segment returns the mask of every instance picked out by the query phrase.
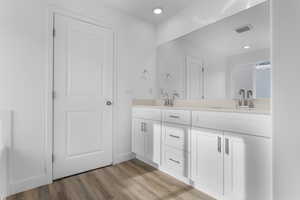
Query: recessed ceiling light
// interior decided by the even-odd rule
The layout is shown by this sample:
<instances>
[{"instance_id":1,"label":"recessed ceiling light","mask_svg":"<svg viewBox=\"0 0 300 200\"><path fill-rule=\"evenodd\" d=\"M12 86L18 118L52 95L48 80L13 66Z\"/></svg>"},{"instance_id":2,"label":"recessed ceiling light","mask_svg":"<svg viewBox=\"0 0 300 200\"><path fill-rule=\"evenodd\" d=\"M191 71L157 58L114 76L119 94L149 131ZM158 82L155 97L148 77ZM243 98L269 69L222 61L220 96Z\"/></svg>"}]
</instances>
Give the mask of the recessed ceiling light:
<instances>
[{"instance_id":1,"label":"recessed ceiling light","mask_svg":"<svg viewBox=\"0 0 300 200\"><path fill-rule=\"evenodd\" d=\"M153 13L157 15L158 15L162 14L163 10L162 8L155 8L154 10L153 8Z\"/></svg>"},{"instance_id":2,"label":"recessed ceiling light","mask_svg":"<svg viewBox=\"0 0 300 200\"><path fill-rule=\"evenodd\" d=\"M252 47L248 45L247 45L242 48L246 49L250 49Z\"/></svg>"}]
</instances>

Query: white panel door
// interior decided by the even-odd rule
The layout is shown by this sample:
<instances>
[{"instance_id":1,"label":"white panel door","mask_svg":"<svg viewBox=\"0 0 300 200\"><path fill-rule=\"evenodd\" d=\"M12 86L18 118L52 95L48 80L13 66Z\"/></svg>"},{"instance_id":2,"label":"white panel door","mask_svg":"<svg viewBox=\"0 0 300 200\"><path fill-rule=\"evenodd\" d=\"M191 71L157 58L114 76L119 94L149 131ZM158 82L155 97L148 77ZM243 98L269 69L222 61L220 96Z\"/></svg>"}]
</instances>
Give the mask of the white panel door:
<instances>
[{"instance_id":1,"label":"white panel door","mask_svg":"<svg viewBox=\"0 0 300 200\"><path fill-rule=\"evenodd\" d=\"M186 84L187 90L187 99L194 100L204 99L204 69L203 64L201 60L197 58L188 56L187 59L186 81L188 83Z\"/></svg>"},{"instance_id":2,"label":"white panel door","mask_svg":"<svg viewBox=\"0 0 300 200\"><path fill-rule=\"evenodd\" d=\"M108 29L71 18L65 16L55 15L55 25L56 35L54 41L54 89L55 93L54 106L54 152L53 175L55 179L72 175L111 164L112 162L112 105L106 105L107 101L111 101L113 94L113 32Z\"/></svg>"},{"instance_id":3,"label":"white panel door","mask_svg":"<svg viewBox=\"0 0 300 200\"><path fill-rule=\"evenodd\" d=\"M191 179L195 182L197 187L201 190L215 197L222 197L223 193L223 136L222 132L215 131L206 129L192 129L191 134Z\"/></svg>"},{"instance_id":4,"label":"white panel door","mask_svg":"<svg viewBox=\"0 0 300 200\"><path fill-rule=\"evenodd\" d=\"M271 139L260 137L229 133L225 133L224 140L225 147L224 154L224 196L226 200L271 200L272 177L271 144Z\"/></svg>"}]
</instances>

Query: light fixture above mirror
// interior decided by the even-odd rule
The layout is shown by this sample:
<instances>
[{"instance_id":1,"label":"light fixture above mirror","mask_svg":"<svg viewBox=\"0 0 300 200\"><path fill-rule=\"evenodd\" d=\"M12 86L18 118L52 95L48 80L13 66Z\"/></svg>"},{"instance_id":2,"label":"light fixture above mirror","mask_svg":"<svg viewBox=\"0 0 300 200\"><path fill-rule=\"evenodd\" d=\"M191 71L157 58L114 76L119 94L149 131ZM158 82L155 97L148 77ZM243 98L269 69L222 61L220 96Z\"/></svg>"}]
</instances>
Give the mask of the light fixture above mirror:
<instances>
[{"instance_id":1,"label":"light fixture above mirror","mask_svg":"<svg viewBox=\"0 0 300 200\"><path fill-rule=\"evenodd\" d=\"M153 13L156 15L159 15L163 13L163 9L158 7L153 9Z\"/></svg>"}]
</instances>

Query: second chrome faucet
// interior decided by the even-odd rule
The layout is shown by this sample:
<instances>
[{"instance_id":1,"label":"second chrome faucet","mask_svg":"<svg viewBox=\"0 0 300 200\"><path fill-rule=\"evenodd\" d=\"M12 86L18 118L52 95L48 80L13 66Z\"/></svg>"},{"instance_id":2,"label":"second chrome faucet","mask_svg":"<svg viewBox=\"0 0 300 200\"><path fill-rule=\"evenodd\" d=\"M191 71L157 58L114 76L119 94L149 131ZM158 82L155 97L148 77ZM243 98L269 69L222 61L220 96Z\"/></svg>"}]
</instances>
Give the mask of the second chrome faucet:
<instances>
[{"instance_id":1,"label":"second chrome faucet","mask_svg":"<svg viewBox=\"0 0 300 200\"><path fill-rule=\"evenodd\" d=\"M240 89L239 92L240 98L238 102L238 106L241 108L245 107L250 108L254 108L253 96L253 92L252 90L248 90L247 93L245 89Z\"/></svg>"}]
</instances>

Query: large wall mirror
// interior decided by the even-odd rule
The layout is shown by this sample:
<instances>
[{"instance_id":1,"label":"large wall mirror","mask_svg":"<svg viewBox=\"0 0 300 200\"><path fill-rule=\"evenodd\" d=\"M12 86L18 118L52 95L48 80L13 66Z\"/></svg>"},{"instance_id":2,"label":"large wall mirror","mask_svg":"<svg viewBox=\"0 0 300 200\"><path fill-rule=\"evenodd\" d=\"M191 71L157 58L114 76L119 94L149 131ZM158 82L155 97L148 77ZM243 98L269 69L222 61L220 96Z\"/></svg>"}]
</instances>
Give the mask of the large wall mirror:
<instances>
[{"instance_id":1,"label":"large wall mirror","mask_svg":"<svg viewBox=\"0 0 300 200\"><path fill-rule=\"evenodd\" d=\"M161 45L157 48L158 82L158 89L160 96L176 94L181 99L197 100L202 99L234 99L239 98L239 91L243 89L252 91L254 98L271 98L271 74L272 66L270 62L270 24L269 7L268 3L263 3L248 9L202 28L177 39Z\"/></svg>"}]
</instances>

